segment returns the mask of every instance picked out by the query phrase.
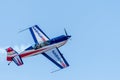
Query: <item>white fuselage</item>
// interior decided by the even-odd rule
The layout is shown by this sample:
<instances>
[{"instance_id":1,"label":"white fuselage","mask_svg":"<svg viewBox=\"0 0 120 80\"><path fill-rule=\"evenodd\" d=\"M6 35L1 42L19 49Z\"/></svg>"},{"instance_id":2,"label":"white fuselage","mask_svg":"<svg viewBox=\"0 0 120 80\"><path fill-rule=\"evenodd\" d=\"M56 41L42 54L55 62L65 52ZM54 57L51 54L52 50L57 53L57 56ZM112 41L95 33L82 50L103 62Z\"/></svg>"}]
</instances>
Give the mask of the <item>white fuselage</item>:
<instances>
[{"instance_id":1,"label":"white fuselage","mask_svg":"<svg viewBox=\"0 0 120 80\"><path fill-rule=\"evenodd\" d=\"M41 48L37 49L33 49L21 52L20 54L22 58L36 55L46 52L52 49L57 47L58 48L64 45L67 41L66 39L65 41L59 42L51 45L45 46Z\"/></svg>"}]
</instances>

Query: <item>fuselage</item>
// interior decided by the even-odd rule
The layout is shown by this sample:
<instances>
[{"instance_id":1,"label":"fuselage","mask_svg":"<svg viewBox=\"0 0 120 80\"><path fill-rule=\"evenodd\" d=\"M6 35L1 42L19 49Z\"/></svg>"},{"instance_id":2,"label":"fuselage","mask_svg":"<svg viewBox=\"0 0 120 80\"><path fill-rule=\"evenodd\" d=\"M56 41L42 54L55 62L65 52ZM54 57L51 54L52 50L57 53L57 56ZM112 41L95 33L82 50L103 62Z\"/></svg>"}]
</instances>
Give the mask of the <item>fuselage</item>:
<instances>
[{"instance_id":1,"label":"fuselage","mask_svg":"<svg viewBox=\"0 0 120 80\"><path fill-rule=\"evenodd\" d=\"M42 43L37 43L32 46L31 46L26 49L24 50L26 51L24 51L19 54L22 58L36 55L43 53L57 47L58 48L64 45L71 36L68 36L63 35L59 36L49 40Z\"/></svg>"}]
</instances>

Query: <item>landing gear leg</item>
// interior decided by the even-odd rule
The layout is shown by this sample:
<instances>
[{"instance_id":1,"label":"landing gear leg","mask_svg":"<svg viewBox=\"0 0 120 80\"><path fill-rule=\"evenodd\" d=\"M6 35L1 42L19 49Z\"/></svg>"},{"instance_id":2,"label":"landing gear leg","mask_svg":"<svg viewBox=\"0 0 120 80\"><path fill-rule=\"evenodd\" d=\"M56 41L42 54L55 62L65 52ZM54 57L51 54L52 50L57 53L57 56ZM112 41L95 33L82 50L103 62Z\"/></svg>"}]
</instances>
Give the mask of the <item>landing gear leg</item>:
<instances>
[{"instance_id":1,"label":"landing gear leg","mask_svg":"<svg viewBox=\"0 0 120 80\"><path fill-rule=\"evenodd\" d=\"M7 64L10 65L12 61Z\"/></svg>"}]
</instances>

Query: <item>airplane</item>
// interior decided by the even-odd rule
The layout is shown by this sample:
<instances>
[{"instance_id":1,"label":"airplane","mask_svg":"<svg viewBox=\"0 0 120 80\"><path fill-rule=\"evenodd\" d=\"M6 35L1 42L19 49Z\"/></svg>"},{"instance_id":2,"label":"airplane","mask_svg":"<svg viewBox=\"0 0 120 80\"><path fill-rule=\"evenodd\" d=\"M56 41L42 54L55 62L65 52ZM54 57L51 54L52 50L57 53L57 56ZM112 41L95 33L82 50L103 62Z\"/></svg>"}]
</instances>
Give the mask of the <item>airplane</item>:
<instances>
[{"instance_id":1,"label":"airplane","mask_svg":"<svg viewBox=\"0 0 120 80\"><path fill-rule=\"evenodd\" d=\"M35 44L29 47L20 53L20 54L11 47L10 47L6 49L7 55L7 61L9 61L8 65L10 65L11 62L13 62L18 66L19 66L23 65L23 61L22 58L24 58L37 55L40 54L41 54L47 58L52 62L58 67L61 69L65 68L69 66L69 64L66 60L63 55L58 48L64 45L68 40L71 36L67 34L66 28L65 30L64 28L65 32L66 35L62 35L51 39L40 29L38 25L34 25L34 26L28 28L31 33L32 36L35 43Z\"/></svg>"}]
</instances>

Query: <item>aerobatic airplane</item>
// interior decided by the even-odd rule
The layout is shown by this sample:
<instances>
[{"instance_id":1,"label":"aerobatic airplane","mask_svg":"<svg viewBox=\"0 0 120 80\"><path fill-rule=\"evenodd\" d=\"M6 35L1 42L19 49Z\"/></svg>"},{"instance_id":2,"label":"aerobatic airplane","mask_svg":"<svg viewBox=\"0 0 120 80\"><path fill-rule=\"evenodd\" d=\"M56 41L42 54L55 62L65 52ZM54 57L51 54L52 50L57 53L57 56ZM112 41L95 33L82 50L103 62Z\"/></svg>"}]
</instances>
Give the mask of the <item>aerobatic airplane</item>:
<instances>
[{"instance_id":1,"label":"aerobatic airplane","mask_svg":"<svg viewBox=\"0 0 120 80\"><path fill-rule=\"evenodd\" d=\"M68 40L71 36L67 34L66 29L65 31L66 35L62 35L54 38L52 39L49 38L38 26L39 25L35 25L27 29L31 30L30 31L35 43L34 45L29 47L19 54L12 48L10 47L6 49L7 53L7 61L11 61L10 62L8 65L12 62L13 62L18 66L24 65L23 64L22 58L33 56L40 54L41 54L47 58L57 66L61 69L68 67L69 65L68 63L61 53L58 48L64 45Z\"/></svg>"}]
</instances>

